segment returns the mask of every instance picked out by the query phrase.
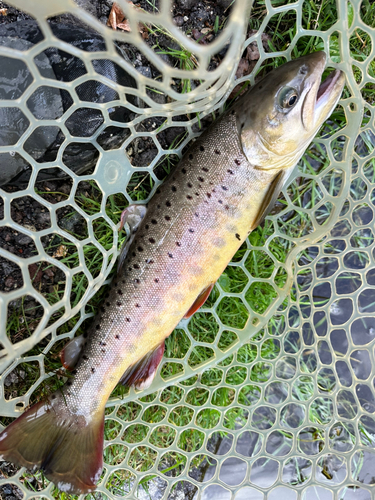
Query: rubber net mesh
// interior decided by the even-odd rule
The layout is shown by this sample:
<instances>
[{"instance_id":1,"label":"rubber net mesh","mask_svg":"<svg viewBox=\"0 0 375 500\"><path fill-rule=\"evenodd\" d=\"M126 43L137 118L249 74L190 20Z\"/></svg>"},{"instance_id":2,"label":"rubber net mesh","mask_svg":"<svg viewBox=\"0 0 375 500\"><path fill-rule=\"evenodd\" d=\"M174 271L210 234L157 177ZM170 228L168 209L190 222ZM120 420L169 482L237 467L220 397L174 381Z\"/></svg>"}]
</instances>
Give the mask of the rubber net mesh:
<instances>
[{"instance_id":1,"label":"rubber net mesh","mask_svg":"<svg viewBox=\"0 0 375 500\"><path fill-rule=\"evenodd\" d=\"M0 229L10 226L19 238L28 237L35 252L25 257L9 248L0 248L1 263L22 274L23 286L0 293L1 389L0 413L6 424L30 403L48 393L49 380L65 379L46 364L93 313L89 301L106 282L124 237L118 234L119 211L137 198L140 183L149 186L150 197L160 181L157 170L169 154L179 158L189 141L200 133L200 119L223 106L226 97L240 81L254 81L256 74L272 60L280 64L295 56L294 48L302 37L320 37L329 64L346 71L347 85L337 109L313 141L264 226L254 232L233 259L202 310L189 320L183 320L167 343L165 357L154 382L148 391L116 393L107 405L104 460L105 466L95 497L237 499L370 499L374 481L375 413L374 370L375 308L374 291L375 279L373 218L375 198L374 117L369 95L374 85L374 28L365 24L359 1L336 0L337 11L325 32L318 31L301 14L311 1L286 4L267 0L261 5L264 17L259 30L246 39L250 3L237 0L223 33L212 44L200 45L176 28L170 16L170 2L163 0L159 14L144 13L121 3L132 32L113 31L67 0L30 1L13 0L12 5L35 17L42 34L36 44L12 46L2 38L1 65L18 62L28 79L22 95L3 96L0 107L19 119L8 144L2 140L0 156L22 157L30 174L27 188L11 192L0 188L3 211ZM8 469L0 484L11 498L57 498L63 495L39 473L34 476L19 468ZM106 45L98 51L84 50L53 34L47 19L67 12L96 31ZM137 22L147 23L170 37L194 57L191 68L173 68L141 39ZM291 13L296 16L288 45L279 53L263 45L261 37L272 17ZM83 62L84 71L71 81L60 81L50 75L45 55L53 47ZM38 175L52 166L68 176L70 189L53 195L38 188ZM151 80L124 58L117 44L124 43L143 53L162 76ZM51 119L40 115L37 98L48 86L51 106L57 88L71 104ZM235 81L234 74L243 49L256 41L260 57L250 75ZM68 147L83 145L93 157L91 173L69 166ZM55 157L41 160L29 144L59 134L61 139ZM20 207L28 199L44 220L39 227L31 227L26 218L12 218L13 207ZM37 272L52 269L64 275L57 289L44 293L38 286ZM131 163L131 152L141 141L153 141L154 158L137 165ZM98 102L85 97L84 86L90 81L99 81L113 96ZM137 83L127 85L103 75L103 65L110 61ZM96 186L96 205L85 211L79 192L82 181ZM159 140L161 131L182 126L183 138L165 150ZM93 128L80 135L73 126L92 109ZM139 124L156 116L166 119L161 128L145 132ZM129 131L119 144L107 146L112 126ZM215 70L209 71L210 58L226 47L226 56ZM189 92L177 92L175 81L195 81ZM362 51L354 51L352 41L357 37L370 39ZM71 228L72 218L84 227L79 238ZM61 210L70 209L70 217L60 218ZM112 240L102 240L111 228ZM10 390L19 379L18 390Z\"/></svg>"}]
</instances>

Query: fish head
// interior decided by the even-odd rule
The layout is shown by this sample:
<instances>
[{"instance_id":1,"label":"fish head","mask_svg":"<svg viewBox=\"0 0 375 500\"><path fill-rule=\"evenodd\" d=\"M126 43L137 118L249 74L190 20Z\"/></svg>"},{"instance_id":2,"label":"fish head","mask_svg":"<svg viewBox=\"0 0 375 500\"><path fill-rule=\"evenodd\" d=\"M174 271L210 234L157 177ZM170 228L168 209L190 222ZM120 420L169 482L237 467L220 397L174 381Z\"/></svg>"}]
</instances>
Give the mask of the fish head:
<instances>
[{"instance_id":1,"label":"fish head","mask_svg":"<svg viewBox=\"0 0 375 500\"><path fill-rule=\"evenodd\" d=\"M262 80L253 86L234 107L236 111L237 121L244 152L250 163L260 169L287 168L295 165L321 126L334 109L341 95L345 81L345 74L339 70L332 71L322 84L321 80L326 62L326 53L319 51L302 57L284 64L271 72Z\"/></svg>"}]
</instances>

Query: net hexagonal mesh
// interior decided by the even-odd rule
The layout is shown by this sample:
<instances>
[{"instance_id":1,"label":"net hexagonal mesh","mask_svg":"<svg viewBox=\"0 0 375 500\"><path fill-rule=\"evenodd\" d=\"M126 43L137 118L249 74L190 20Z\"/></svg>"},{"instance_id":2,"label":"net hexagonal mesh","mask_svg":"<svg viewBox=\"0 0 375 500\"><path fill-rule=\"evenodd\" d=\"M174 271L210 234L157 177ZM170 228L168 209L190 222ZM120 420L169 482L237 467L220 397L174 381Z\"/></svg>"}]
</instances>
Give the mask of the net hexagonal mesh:
<instances>
[{"instance_id":1,"label":"net hexagonal mesh","mask_svg":"<svg viewBox=\"0 0 375 500\"><path fill-rule=\"evenodd\" d=\"M2 205L0 261L3 271L0 294L2 366L0 415L9 419L17 417L26 405L48 394L50 380L64 380L63 372L52 370L63 341L74 336L94 312L90 300L108 279L124 236L117 234L120 211L129 203L150 198L174 159L179 158L188 142L200 133L201 119L222 108L226 97L239 83L252 82L263 69L301 54L301 42L308 53L310 40L318 38L329 57L327 63L345 71L348 81L339 105L306 152L264 226L255 230L233 259L200 312L180 323L167 342L164 359L151 388L139 394L135 390L113 395L107 405L103 473L96 497L236 499L371 499L375 441L374 344L375 278L373 217L375 201L374 116L374 25L366 24L366 2L333 1L323 32L310 19L311 9L324 7L308 0L291 3L268 0L258 5L258 30L245 37L250 2L237 0L221 36L204 46L185 36L172 21L169 2L165 0L154 14L120 3L131 25L129 34L108 29L70 0L34 2L31 13L27 0L13 0L12 5L35 16L38 32L35 43L19 39L17 32L0 38L3 73L11 66L23 77L21 86L12 95L0 86L2 120L6 130L0 135L2 159L27 178L22 187L0 187ZM0 482L3 492L21 498L55 498L63 495L39 473L34 476L22 469L7 467ZM138 23L144 23L175 43L192 64L173 68L158 47L148 46L139 34ZM55 31L48 20L67 12L86 25L96 42L78 47L63 28ZM262 43L275 17L294 16L286 46L272 45L278 34L274 27L272 43ZM252 73L235 81L236 67L246 47L259 51ZM142 54L160 76L155 79L123 54L130 50ZM73 78L56 78L56 58L76 65ZM44 180L43 174L66 180L60 193ZM217 68L210 68L210 60L225 48L226 52ZM179 126L179 138L168 144L164 135Z\"/></svg>"}]
</instances>

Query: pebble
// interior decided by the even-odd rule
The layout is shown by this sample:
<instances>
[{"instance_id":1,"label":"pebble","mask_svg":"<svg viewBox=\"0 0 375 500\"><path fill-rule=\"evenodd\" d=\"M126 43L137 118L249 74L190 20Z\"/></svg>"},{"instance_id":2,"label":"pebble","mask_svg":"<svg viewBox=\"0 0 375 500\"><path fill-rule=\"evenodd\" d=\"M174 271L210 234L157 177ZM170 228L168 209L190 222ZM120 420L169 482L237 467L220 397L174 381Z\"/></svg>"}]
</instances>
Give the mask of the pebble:
<instances>
[{"instance_id":1,"label":"pebble","mask_svg":"<svg viewBox=\"0 0 375 500\"><path fill-rule=\"evenodd\" d=\"M150 67L146 66L139 66L137 69L138 72L144 76L150 78L152 78L151 69Z\"/></svg>"},{"instance_id":2,"label":"pebble","mask_svg":"<svg viewBox=\"0 0 375 500\"><path fill-rule=\"evenodd\" d=\"M14 278L11 276L10 276L5 280L4 285L5 283L5 287L10 288L13 286L14 282Z\"/></svg>"},{"instance_id":3,"label":"pebble","mask_svg":"<svg viewBox=\"0 0 375 500\"><path fill-rule=\"evenodd\" d=\"M15 241L18 245L22 246L30 244L32 242L32 238L31 238L28 236L21 233L15 237Z\"/></svg>"},{"instance_id":4,"label":"pebble","mask_svg":"<svg viewBox=\"0 0 375 500\"><path fill-rule=\"evenodd\" d=\"M178 16L173 19L173 20L176 26L177 26L181 27L184 23L185 20L184 17L180 16ZM185 17L187 17L186 15Z\"/></svg>"}]
</instances>

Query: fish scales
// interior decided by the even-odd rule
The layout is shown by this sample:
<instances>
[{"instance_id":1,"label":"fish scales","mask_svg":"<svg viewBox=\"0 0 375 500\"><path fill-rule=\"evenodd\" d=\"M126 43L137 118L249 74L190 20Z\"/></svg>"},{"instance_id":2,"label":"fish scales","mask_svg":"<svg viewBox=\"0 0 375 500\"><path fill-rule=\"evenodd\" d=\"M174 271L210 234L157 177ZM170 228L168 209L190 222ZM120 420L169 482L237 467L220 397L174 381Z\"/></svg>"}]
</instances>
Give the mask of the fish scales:
<instances>
[{"instance_id":1,"label":"fish scales","mask_svg":"<svg viewBox=\"0 0 375 500\"><path fill-rule=\"evenodd\" d=\"M165 183L159 188L149 204L147 213L140 226L119 273L116 278L88 337L84 357L77 368L77 374L69 391L69 404L82 408L87 403L89 412L105 401L126 369L168 336L193 303L201 291L218 279L232 256L246 238L258 211L259 205L272 180L276 176L274 172L263 173L251 168L240 143L236 115L228 113L212 125L204 137L199 138Z\"/></svg>"},{"instance_id":2,"label":"fish scales","mask_svg":"<svg viewBox=\"0 0 375 500\"><path fill-rule=\"evenodd\" d=\"M324 52L316 52L283 65L258 83L196 141L173 172L152 198L127 253L120 256L120 267L90 331L74 339L72 346L86 344L77 366L63 388L27 410L0 434L0 458L33 469L42 468L47 478L53 481L61 491L69 493L88 493L94 490L103 468L104 411L107 398L124 373L133 370L133 378L122 379L137 387L144 385L144 374L140 369L147 367L146 382L151 381L162 355L163 342L184 315L201 303L208 292L248 234L267 214L291 171L316 133L335 107L345 83L345 75L336 69L321 83L326 57Z\"/></svg>"}]
</instances>

